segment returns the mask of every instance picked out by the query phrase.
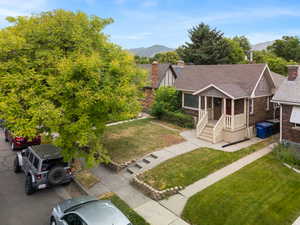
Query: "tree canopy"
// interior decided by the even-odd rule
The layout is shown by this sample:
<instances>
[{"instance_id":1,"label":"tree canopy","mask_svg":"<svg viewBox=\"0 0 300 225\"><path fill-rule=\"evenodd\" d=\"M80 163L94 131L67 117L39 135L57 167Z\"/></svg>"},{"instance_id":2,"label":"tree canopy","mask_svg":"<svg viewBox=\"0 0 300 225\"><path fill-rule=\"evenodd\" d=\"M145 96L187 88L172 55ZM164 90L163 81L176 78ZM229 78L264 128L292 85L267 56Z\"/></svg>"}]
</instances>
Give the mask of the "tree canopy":
<instances>
[{"instance_id":1,"label":"tree canopy","mask_svg":"<svg viewBox=\"0 0 300 225\"><path fill-rule=\"evenodd\" d=\"M172 51L170 52L166 52L158 53L153 57L153 61L156 61L160 63L164 63L177 64L177 62L178 62L180 58L177 52L176 51Z\"/></svg>"},{"instance_id":2,"label":"tree canopy","mask_svg":"<svg viewBox=\"0 0 300 225\"><path fill-rule=\"evenodd\" d=\"M247 37L245 36L236 36L231 39L235 41L236 41L243 50L245 54L249 54L248 53L250 50L251 49L251 45Z\"/></svg>"},{"instance_id":3,"label":"tree canopy","mask_svg":"<svg viewBox=\"0 0 300 225\"><path fill-rule=\"evenodd\" d=\"M231 47L224 37L222 32L215 29L211 29L210 26L202 23L188 31L191 42L190 43L186 43L177 50L178 54L184 61L188 63L199 64L221 64L230 63L229 55L231 50Z\"/></svg>"},{"instance_id":4,"label":"tree canopy","mask_svg":"<svg viewBox=\"0 0 300 225\"><path fill-rule=\"evenodd\" d=\"M12 25L0 31L0 107L1 117L6 120L7 127L17 136L33 137L38 134L45 132L49 134L57 133L60 135L55 139L54 144L61 148L66 160L79 157L85 158L89 165L102 161L106 161L107 157L101 143L101 139L105 125L109 121L122 119L135 116L140 111L140 89L143 85L145 74L135 66L133 57L116 45L110 42L103 32L104 27L112 22L112 19L103 19L96 16L89 16L82 12L73 12L61 10L56 10L27 17L8 18Z\"/></svg>"},{"instance_id":5,"label":"tree canopy","mask_svg":"<svg viewBox=\"0 0 300 225\"><path fill-rule=\"evenodd\" d=\"M267 63L271 71L284 75L287 75L287 65L294 64L296 63L293 61L288 61L283 58L276 56L274 53L270 52L263 50L265 51L254 51L253 54L253 58L256 63Z\"/></svg>"},{"instance_id":6,"label":"tree canopy","mask_svg":"<svg viewBox=\"0 0 300 225\"><path fill-rule=\"evenodd\" d=\"M229 57L229 62L232 64L237 64L246 63L246 56L245 52L242 47L241 47L239 42L233 39L226 38L227 43L228 42L230 49L228 57Z\"/></svg>"},{"instance_id":7,"label":"tree canopy","mask_svg":"<svg viewBox=\"0 0 300 225\"><path fill-rule=\"evenodd\" d=\"M300 62L300 41L299 37L293 36L283 36L282 39L278 40L275 41L272 45L268 47L269 52L270 51L279 57L281 57L288 61L291 60L298 62Z\"/></svg>"}]
</instances>

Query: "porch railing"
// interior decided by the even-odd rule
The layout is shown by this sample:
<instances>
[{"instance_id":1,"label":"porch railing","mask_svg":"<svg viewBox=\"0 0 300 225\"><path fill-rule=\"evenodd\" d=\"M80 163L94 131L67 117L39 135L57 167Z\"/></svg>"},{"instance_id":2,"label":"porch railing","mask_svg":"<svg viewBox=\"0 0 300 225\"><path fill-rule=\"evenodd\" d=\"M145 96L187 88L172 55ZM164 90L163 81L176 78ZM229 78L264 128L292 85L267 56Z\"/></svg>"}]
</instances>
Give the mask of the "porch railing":
<instances>
[{"instance_id":1,"label":"porch railing","mask_svg":"<svg viewBox=\"0 0 300 225\"><path fill-rule=\"evenodd\" d=\"M233 116L229 115L225 115L225 129L235 130L236 129L242 128L246 126L246 114L242 113L242 114L235 115Z\"/></svg>"},{"instance_id":2,"label":"porch railing","mask_svg":"<svg viewBox=\"0 0 300 225\"><path fill-rule=\"evenodd\" d=\"M204 113L202 114L201 112L201 118L200 115L200 111L199 114L199 120L197 124L196 133L197 131L197 137L200 137L200 135L207 124L208 122L208 112L203 111Z\"/></svg>"},{"instance_id":3,"label":"porch railing","mask_svg":"<svg viewBox=\"0 0 300 225\"><path fill-rule=\"evenodd\" d=\"M222 115L216 124L213 129L213 143L217 143L218 141L222 140L223 128L224 130L225 123L225 119L226 117L223 113Z\"/></svg>"}]
</instances>

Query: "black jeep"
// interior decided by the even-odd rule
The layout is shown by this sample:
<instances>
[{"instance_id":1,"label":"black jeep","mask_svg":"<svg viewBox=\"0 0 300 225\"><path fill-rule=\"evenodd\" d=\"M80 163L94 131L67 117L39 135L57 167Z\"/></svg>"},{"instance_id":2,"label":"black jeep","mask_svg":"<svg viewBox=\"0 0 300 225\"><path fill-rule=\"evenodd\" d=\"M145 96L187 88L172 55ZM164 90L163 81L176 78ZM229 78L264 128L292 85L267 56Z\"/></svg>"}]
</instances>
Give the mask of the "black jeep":
<instances>
[{"instance_id":1,"label":"black jeep","mask_svg":"<svg viewBox=\"0 0 300 225\"><path fill-rule=\"evenodd\" d=\"M71 182L73 178L72 172L69 164L63 161L63 158L60 153L60 149L52 145L48 144L41 144L43 145L31 146L25 149L21 152L18 152L14 162L14 172L17 173L23 171L26 177L25 187L25 191L28 196L33 193L39 189L43 189L52 186L62 184L67 184Z\"/></svg>"}]
</instances>

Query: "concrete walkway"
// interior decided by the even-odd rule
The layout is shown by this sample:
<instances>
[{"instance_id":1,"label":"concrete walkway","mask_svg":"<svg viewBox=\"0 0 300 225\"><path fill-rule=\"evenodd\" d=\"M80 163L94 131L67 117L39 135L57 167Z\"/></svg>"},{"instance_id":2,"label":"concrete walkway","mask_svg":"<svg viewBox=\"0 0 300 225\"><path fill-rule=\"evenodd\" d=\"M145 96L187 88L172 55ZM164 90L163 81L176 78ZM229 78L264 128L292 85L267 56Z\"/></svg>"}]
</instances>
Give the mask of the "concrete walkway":
<instances>
[{"instance_id":1,"label":"concrete walkway","mask_svg":"<svg viewBox=\"0 0 300 225\"><path fill-rule=\"evenodd\" d=\"M87 191L91 195L98 196L108 192L114 192L130 206L134 210L146 220L149 224L154 225L189 225L178 216L161 205L157 202L147 197L133 187L130 183L131 178L124 176L121 174L117 174L106 168L102 166L99 167L92 170L92 171L96 176L100 177L100 182Z\"/></svg>"},{"instance_id":2,"label":"concrete walkway","mask_svg":"<svg viewBox=\"0 0 300 225\"><path fill-rule=\"evenodd\" d=\"M173 196L168 199L160 201L161 206L162 205L177 215L180 216L187 201L190 197L199 192L221 180L226 177L232 174L251 163L264 156L271 152L275 144L273 144L259 151L253 153L240 159L233 163L217 171L198 181L188 186L177 194Z\"/></svg>"}]
</instances>

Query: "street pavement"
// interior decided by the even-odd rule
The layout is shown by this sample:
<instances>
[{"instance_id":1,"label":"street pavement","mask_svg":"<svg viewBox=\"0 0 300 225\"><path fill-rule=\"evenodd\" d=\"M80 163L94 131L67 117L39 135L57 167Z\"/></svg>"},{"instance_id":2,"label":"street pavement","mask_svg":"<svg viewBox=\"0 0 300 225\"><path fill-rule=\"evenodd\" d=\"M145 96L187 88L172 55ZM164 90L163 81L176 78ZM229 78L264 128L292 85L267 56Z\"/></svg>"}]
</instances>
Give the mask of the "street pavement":
<instances>
[{"instance_id":1,"label":"street pavement","mask_svg":"<svg viewBox=\"0 0 300 225\"><path fill-rule=\"evenodd\" d=\"M13 162L16 152L12 151L7 143L5 143L2 130L0 128L0 225L48 225L52 208L58 203L73 196L77 196L81 194L79 190L76 190L76 186L73 184L67 187L60 186L55 188L42 190L37 192L30 196L27 196L24 191L25 177L23 173L15 174L13 171Z\"/></svg>"}]
</instances>

